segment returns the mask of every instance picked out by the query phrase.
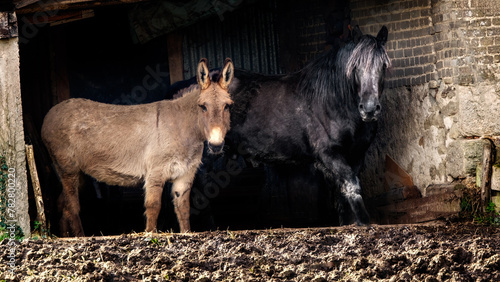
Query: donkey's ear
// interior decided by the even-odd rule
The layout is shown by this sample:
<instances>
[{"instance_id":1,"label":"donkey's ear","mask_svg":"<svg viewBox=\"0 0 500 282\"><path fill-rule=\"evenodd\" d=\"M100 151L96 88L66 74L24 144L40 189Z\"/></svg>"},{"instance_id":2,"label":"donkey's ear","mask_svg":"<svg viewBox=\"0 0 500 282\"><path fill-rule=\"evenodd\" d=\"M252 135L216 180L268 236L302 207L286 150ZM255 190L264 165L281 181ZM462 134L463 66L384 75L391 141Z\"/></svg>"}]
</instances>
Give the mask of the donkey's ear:
<instances>
[{"instance_id":1,"label":"donkey's ear","mask_svg":"<svg viewBox=\"0 0 500 282\"><path fill-rule=\"evenodd\" d=\"M378 33L376 38L378 42L381 46L385 46L386 42L387 42L388 34L388 30L386 26L384 25Z\"/></svg>"},{"instance_id":2,"label":"donkey's ear","mask_svg":"<svg viewBox=\"0 0 500 282\"><path fill-rule=\"evenodd\" d=\"M202 58L199 63L197 69L197 81L200 86L202 90L206 89L209 87L210 83L209 73L207 65L207 60L206 58Z\"/></svg>"},{"instance_id":3,"label":"donkey's ear","mask_svg":"<svg viewBox=\"0 0 500 282\"><path fill-rule=\"evenodd\" d=\"M224 66L222 70L222 75L219 81L219 84L223 89L228 90L230 84L234 76L234 66L232 61L230 58L226 58L224 62Z\"/></svg>"},{"instance_id":4,"label":"donkey's ear","mask_svg":"<svg viewBox=\"0 0 500 282\"><path fill-rule=\"evenodd\" d=\"M352 29L352 33L351 35L355 43L358 43L362 35L363 35L361 30L360 29L358 25L357 25Z\"/></svg>"}]
</instances>

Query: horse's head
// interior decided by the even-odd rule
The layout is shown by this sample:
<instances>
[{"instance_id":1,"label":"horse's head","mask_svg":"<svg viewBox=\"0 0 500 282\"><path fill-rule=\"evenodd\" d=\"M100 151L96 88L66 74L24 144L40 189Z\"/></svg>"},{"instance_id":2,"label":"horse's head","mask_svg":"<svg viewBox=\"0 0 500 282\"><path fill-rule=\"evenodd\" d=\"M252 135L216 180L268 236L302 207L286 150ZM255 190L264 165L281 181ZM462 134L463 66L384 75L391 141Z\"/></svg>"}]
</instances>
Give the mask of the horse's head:
<instances>
[{"instance_id":1,"label":"horse's head","mask_svg":"<svg viewBox=\"0 0 500 282\"><path fill-rule=\"evenodd\" d=\"M360 30L356 27L353 31L354 42L355 46L347 63L347 76L353 80L354 84L354 91L358 94L359 100L358 109L363 121L367 122L376 121L381 111L381 107L379 98L382 93L384 86L385 71L390 64L390 60L385 50L385 45L387 40L388 32L387 28L383 26L376 37L366 35L362 35Z\"/></svg>"},{"instance_id":2,"label":"horse's head","mask_svg":"<svg viewBox=\"0 0 500 282\"><path fill-rule=\"evenodd\" d=\"M211 81L207 65L207 60L204 58L200 60L197 69L197 80L201 91L198 101L200 116L200 124L208 144L208 148L211 153L221 153L223 148L225 136L230 127L230 116L229 107L233 102L228 92L228 88L234 74L234 67L231 59L227 58L224 63L224 66L221 73L218 77L213 76L216 81Z\"/></svg>"}]
</instances>

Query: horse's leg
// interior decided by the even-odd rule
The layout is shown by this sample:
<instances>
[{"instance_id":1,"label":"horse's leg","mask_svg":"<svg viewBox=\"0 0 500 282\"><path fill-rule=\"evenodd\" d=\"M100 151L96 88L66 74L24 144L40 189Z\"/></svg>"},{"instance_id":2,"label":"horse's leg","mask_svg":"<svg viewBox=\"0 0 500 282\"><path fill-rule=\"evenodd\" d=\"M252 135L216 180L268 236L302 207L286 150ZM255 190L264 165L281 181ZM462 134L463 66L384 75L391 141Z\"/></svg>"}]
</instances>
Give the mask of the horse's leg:
<instances>
[{"instance_id":1,"label":"horse's leg","mask_svg":"<svg viewBox=\"0 0 500 282\"><path fill-rule=\"evenodd\" d=\"M343 205L344 201L348 203L350 207L340 207L340 224L342 225L350 223L351 216L348 210L352 210L356 218L356 223L359 225L367 225L370 223L370 219L365 207L361 193L361 187L357 176L353 175L351 179L343 179L340 188L340 194L341 198L339 204L339 205Z\"/></svg>"},{"instance_id":2,"label":"horse's leg","mask_svg":"<svg viewBox=\"0 0 500 282\"><path fill-rule=\"evenodd\" d=\"M357 225L369 225L370 219L365 207L361 193L362 193L358 178L356 174L343 157L339 155L335 156L324 154L321 156L323 163L320 167L331 181L337 181L339 188L339 193L334 193L340 196L337 203L339 211L340 221L340 225L350 224L350 210L355 214Z\"/></svg>"},{"instance_id":3,"label":"horse's leg","mask_svg":"<svg viewBox=\"0 0 500 282\"><path fill-rule=\"evenodd\" d=\"M146 179L145 186L145 214L147 219L146 226L146 232L156 232L157 222L158 217L161 207L161 201L163 189L165 182L161 177L159 177L155 174L151 174L151 176Z\"/></svg>"},{"instance_id":4,"label":"horse's leg","mask_svg":"<svg viewBox=\"0 0 500 282\"><path fill-rule=\"evenodd\" d=\"M78 172L77 174L61 174L61 179L63 190L58 200L60 208L62 212L62 217L60 221L60 225L62 236L69 236L72 232L76 237L80 237L84 236L84 233L81 221L79 215L80 210L79 197L80 181L81 176Z\"/></svg>"},{"instance_id":5,"label":"horse's leg","mask_svg":"<svg viewBox=\"0 0 500 282\"><path fill-rule=\"evenodd\" d=\"M190 223L189 219L190 215L190 193L192 185L196 172L196 168L193 170L188 172L182 176L178 178L173 181L172 191L174 207L180 228L180 232L190 232Z\"/></svg>"}]
</instances>

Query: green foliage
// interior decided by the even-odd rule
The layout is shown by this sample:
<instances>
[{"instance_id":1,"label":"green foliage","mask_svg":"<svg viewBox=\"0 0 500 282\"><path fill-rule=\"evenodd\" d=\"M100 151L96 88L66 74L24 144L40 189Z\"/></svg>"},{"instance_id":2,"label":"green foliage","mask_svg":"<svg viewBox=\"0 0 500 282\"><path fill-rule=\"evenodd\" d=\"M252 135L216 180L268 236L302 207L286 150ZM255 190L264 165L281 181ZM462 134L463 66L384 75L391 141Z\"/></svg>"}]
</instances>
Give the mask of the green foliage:
<instances>
[{"instance_id":1,"label":"green foliage","mask_svg":"<svg viewBox=\"0 0 500 282\"><path fill-rule=\"evenodd\" d=\"M495 211L495 204L490 201L483 210L481 199L481 192L479 188L474 183L470 183L465 185L466 188L463 191L463 196L460 203L461 210L460 214L462 218L466 218L471 219L475 222L479 224L495 226L500 227L500 214Z\"/></svg>"},{"instance_id":2,"label":"green foliage","mask_svg":"<svg viewBox=\"0 0 500 282\"><path fill-rule=\"evenodd\" d=\"M500 226L500 214L494 210L496 207L494 203L490 201L486 207L485 208L485 212L481 214L475 215L474 220L480 224L485 224L495 226Z\"/></svg>"},{"instance_id":3,"label":"green foliage","mask_svg":"<svg viewBox=\"0 0 500 282\"><path fill-rule=\"evenodd\" d=\"M149 242L151 243L149 244L153 244L158 246L162 245L158 240L157 238L151 238Z\"/></svg>"}]
</instances>

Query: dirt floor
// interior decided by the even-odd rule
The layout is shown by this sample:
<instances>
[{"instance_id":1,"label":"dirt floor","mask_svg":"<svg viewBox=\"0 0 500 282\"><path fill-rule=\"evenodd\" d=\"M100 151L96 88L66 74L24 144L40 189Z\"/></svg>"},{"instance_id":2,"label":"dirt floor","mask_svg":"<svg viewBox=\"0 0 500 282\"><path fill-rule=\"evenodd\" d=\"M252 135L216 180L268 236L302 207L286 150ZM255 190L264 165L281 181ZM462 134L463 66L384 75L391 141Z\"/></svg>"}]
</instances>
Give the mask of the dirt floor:
<instances>
[{"instance_id":1,"label":"dirt floor","mask_svg":"<svg viewBox=\"0 0 500 282\"><path fill-rule=\"evenodd\" d=\"M130 234L113 237L101 237L70 239L25 240L16 247L15 272L11 274L7 263L9 254L8 241L4 240L0 246L0 278L9 281L365 281L500 281L500 228L444 222L421 225L412 225L357 227L353 226L306 229L275 229L252 231L223 231L183 234Z\"/></svg>"}]
</instances>

